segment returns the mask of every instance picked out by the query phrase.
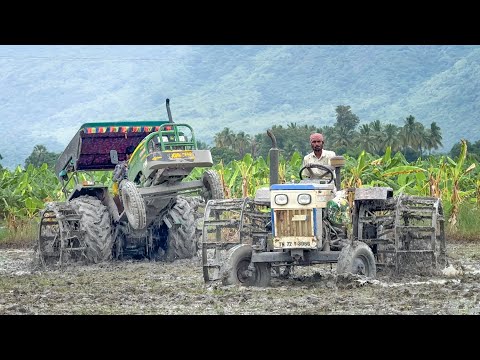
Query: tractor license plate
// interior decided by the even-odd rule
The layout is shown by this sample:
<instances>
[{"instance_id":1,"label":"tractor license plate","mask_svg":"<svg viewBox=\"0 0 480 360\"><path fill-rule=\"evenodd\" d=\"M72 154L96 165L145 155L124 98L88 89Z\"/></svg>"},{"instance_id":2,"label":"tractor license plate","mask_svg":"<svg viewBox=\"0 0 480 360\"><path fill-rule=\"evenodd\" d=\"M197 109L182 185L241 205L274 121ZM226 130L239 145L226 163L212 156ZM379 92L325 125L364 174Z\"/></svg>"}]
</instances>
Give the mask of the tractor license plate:
<instances>
[{"instance_id":1,"label":"tractor license plate","mask_svg":"<svg viewBox=\"0 0 480 360\"><path fill-rule=\"evenodd\" d=\"M173 160L180 159L194 159L194 155L192 151L182 151L180 152L173 152L168 154L169 159Z\"/></svg>"},{"instance_id":2,"label":"tractor license plate","mask_svg":"<svg viewBox=\"0 0 480 360\"><path fill-rule=\"evenodd\" d=\"M307 215L303 215L303 214L301 215L297 214L292 217L292 221L306 221L307 219Z\"/></svg>"}]
</instances>

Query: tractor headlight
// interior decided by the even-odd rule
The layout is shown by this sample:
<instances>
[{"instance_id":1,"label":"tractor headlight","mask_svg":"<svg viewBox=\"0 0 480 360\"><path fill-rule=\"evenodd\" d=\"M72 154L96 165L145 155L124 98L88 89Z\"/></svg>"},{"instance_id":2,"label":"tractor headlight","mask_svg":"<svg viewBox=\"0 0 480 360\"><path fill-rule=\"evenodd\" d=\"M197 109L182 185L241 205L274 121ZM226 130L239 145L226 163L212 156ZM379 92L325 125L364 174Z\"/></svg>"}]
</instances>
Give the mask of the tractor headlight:
<instances>
[{"instance_id":1,"label":"tractor headlight","mask_svg":"<svg viewBox=\"0 0 480 360\"><path fill-rule=\"evenodd\" d=\"M297 198L298 203L302 205L307 205L311 203L311 195L307 194L299 194Z\"/></svg>"},{"instance_id":2,"label":"tractor headlight","mask_svg":"<svg viewBox=\"0 0 480 360\"><path fill-rule=\"evenodd\" d=\"M284 205L288 203L288 196L285 194L276 194L274 200L277 205Z\"/></svg>"}]
</instances>

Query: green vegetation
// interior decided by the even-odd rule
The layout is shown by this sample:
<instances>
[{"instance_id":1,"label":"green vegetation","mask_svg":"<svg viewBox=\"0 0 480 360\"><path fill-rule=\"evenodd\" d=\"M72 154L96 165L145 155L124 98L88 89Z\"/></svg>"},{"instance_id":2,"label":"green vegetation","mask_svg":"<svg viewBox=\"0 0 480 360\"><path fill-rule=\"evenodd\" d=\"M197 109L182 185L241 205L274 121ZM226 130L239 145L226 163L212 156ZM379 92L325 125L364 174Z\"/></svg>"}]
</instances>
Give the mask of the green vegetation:
<instances>
[{"instance_id":1,"label":"green vegetation","mask_svg":"<svg viewBox=\"0 0 480 360\"><path fill-rule=\"evenodd\" d=\"M480 238L480 224L475 219L480 213L480 178L477 163L473 158L467 156L467 142L463 139L460 143L460 152L456 158L445 155L429 155L409 161L401 151L393 152L391 146L387 146L382 155L361 151L357 157L348 154L359 152L358 146L352 149L347 148L345 154L346 166L342 171L342 188L357 187L390 186L396 195L401 192L412 195L442 197L448 235L453 238ZM254 158L248 152L242 159L234 159L227 163L222 161L213 167L220 175L227 198L254 196L256 190L260 187L269 185L269 175L268 158L260 155ZM280 157L279 178L280 182L299 181L298 174L304 155L295 150L288 158L288 151L283 151ZM409 136L397 147L409 150L411 155L419 154L434 147L435 142L420 142L416 136ZM287 138L282 138L281 126L276 127L279 143L288 141L293 133L297 134L313 129L291 126L287 129L291 132ZM217 148L227 147L229 151L234 151L238 145L238 139L231 142L217 143ZM200 178L202 170L196 168L189 178ZM415 127L414 117L408 117L405 126ZM432 132L425 131L420 139L432 139ZM432 126L437 135L437 140L441 141L440 129ZM404 129L400 128L399 133L408 133ZM231 139L237 139L234 133ZM221 134L227 134L224 130Z\"/></svg>"},{"instance_id":2,"label":"green vegetation","mask_svg":"<svg viewBox=\"0 0 480 360\"><path fill-rule=\"evenodd\" d=\"M366 186L389 186L397 193L401 192L413 195L441 197L444 205L447 229L451 238L479 239L480 225L476 220L480 214L480 179L478 163L480 152L480 140L472 144L465 140L454 146L450 154L431 154L442 142L441 129L434 123L426 129L411 116L406 117L403 127L383 123L378 120L362 125L357 129L359 118L351 110L350 106L339 105L336 109L336 123L322 128L313 126L290 123L285 127L278 125L271 127L281 151L279 173L280 182L299 181L298 172L301 167L303 156L310 151L309 135L314 132L323 132L327 147L346 157L346 166L342 171L343 188ZM12 171L0 167L0 245L21 242L30 242L35 239L38 215L48 201L61 201L65 199L61 186L53 171L53 161L58 155L48 152L45 146L37 145L26 161L26 169L18 167ZM270 139L262 133L251 136L242 131L238 133L226 128L215 135L215 146L211 149L215 164L214 168L220 175L227 198L253 196L258 188L269 185L269 166L268 151L271 146ZM92 179L111 187L111 174L107 172L79 172L79 181ZM200 178L204 169L196 168L187 180ZM207 144L200 141L201 147L206 148Z\"/></svg>"},{"instance_id":3,"label":"green vegetation","mask_svg":"<svg viewBox=\"0 0 480 360\"><path fill-rule=\"evenodd\" d=\"M7 241L30 241L36 237L36 217L40 209L43 209L45 202L58 200L61 198L60 185L51 169L45 163L39 167L35 167L31 164L25 169L18 167L12 171L5 169L0 169L0 225L3 226L3 230L0 234L0 243Z\"/></svg>"},{"instance_id":4,"label":"green vegetation","mask_svg":"<svg viewBox=\"0 0 480 360\"><path fill-rule=\"evenodd\" d=\"M0 215L4 218L7 223L8 228L16 229L21 226L24 219L32 218L37 214L38 210L44 206L44 202L57 200L61 195L60 191L60 186L53 172L48 167L46 163L37 168L30 164L25 170L18 166L13 172L6 169L0 170Z\"/></svg>"},{"instance_id":5,"label":"green vegetation","mask_svg":"<svg viewBox=\"0 0 480 360\"><path fill-rule=\"evenodd\" d=\"M47 148L43 145L35 145L31 155L26 158L25 163L25 169L31 164L35 167L40 167L44 162L52 169L54 169L55 163L58 158L60 154L55 153L47 151Z\"/></svg>"},{"instance_id":6,"label":"green vegetation","mask_svg":"<svg viewBox=\"0 0 480 360\"><path fill-rule=\"evenodd\" d=\"M31 164L24 169L19 166L12 171L5 168L0 168L0 245L10 245L13 243L29 244L37 237L39 213L45 206L45 203L51 201L64 201L65 197L60 183L54 173L53 168L49 167L46 162L37 167ZM79 181L90 180L92 175L96 182L105 184L108 186L112 186L111 175L109 172L98 172L92 173L80 172L79 177ZM74 184L69 182L68 187L70 190Z\"/></svg>"},{"instance_id":7,"label":"green vegetation","mask_svg":"<svg viewBox=\"0 0 480 360\"><path fill-rule=\"evenodd\" d=\"M4 157L3 166L13 169L31 153L34 145L41 143L54 152L62 150L81 123L95 121L166 119L164 100L170 97L175 122L191 123L202 140L213 144L215 135L226 126L236 133L243 131L252 136L276 125L286 126L291 123L321 127L331 126L335 120L335 105L349 104L360 120L358 126L378 120L385 124L403 126L404 119L411 114L428 129L432 121L442 128L445 152L462 138L474 141L480 131L478 94L480 87L480 45L262 45L138 46L78 45L16 46L2 45L0 49L0 84L2 103L0 111L3 126L0 141L0 152Z\"/></svg>"},{"instance_id":8,"label":"green vegetation","mask_svg":"<svg viewBox=\"0 0 480 360\"><path fill-rule=\"evenodd\" d=\"M6 226L4 221L0 221L1 226L0 227L0 246L11 247L30 247L34 245L37 239L38 233L38 219L34 218L30 219L26 219L22 222L20 226L15 229L9 228Z\"/></svg>"},{"instance_id":9,"label":"green vegetation","mask_svg":"<svg viewBox=\"0 0 480 360\"><path fill-rule=\"evenodd\" d=\"M480 140L476 141L477 142L472 143L466 139L466 143L468 148L468 152L467 156L470 161L473 161L480 162ZM450 156L453 157L457 157L460 155L461 147L461 143L458 143L454 145L450 151Z\"/></svg>"},{"instance_id":10,"label":"green vegetation","mask_svg":"<svg viewBox=\"0 0 480 360\"><path fill-rule=\"evenodd\" d=\"M305 156L310 150L309 135L315 132L323 133L325 140L325 148L333 150L339 155L346 155L357 157L364 151L376 155L382 156L388 147L394 152L401 151L410 162L428 155L442 146L442 130L434 121L427 129L411 115L405 118L404 125L400 127L392 124L386 124L378 120L359 126L360 120L358 116L353 113L350 106L338 105L336 109L336 122L331 126L318 127L311 125L297 125L297 123L289 123L285 128L281 125L274 125L271 129L277 140L278 146L288 160L296 151ZM215 146L210 149L215 162L228 162L242 159L246 153L250 153L254 157L261 156L266 158L271 145L270 139L263 132L252 136L242 131L236 133L227 127L214 136ZM455 151L455 156L459 156L459 148L457 144L451 151ZM480 154L480 140L478 147L473 149Z\"/></svg>"},{"instance_id":11,"label":"green vegetation","mask_svg":"<svg viewBox=\"0 0 480 360\"><path fill-rule=\"evenodd\" d=\"M458 220L458 228L454 231L448 231L448 240L478 241L480 240L480 227L478 223L478 219L480 218L480 207L478 203L470 201L466 201L460 205L459 209ZM447 217L451 212L451 208L447 208L446 211Z\"/></svg>"}]
</instances>

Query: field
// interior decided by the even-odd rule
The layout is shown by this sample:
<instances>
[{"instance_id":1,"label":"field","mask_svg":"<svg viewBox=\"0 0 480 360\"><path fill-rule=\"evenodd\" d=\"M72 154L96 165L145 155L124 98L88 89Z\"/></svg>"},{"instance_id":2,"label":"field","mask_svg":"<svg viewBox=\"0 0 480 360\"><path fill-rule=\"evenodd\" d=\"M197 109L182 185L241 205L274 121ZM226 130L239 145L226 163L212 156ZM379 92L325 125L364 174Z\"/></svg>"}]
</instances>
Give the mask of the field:
<instances>
[{"instance_id":1,"label":"field","mask_svg":"<svg viewBox=\"0 0 480 360\"><path fill-rule=\"evenodd\" d=\"M396 277L380 271L374 281L352 276L335 276L335 266L323 265L296 268L290 279L273 278L270 288L249 288L203 283L200 259L181 260L170 263L139 261L113 262L84 266L68 266L61 270L39 270L32 267L33 249L0 249L0 314L163 314L168 315L235 314L287 315L295 314L480 314L480 244L476 242L457 242L446 245L450 268L431 277L420 276Z\"/></svg>"}]
</instances>

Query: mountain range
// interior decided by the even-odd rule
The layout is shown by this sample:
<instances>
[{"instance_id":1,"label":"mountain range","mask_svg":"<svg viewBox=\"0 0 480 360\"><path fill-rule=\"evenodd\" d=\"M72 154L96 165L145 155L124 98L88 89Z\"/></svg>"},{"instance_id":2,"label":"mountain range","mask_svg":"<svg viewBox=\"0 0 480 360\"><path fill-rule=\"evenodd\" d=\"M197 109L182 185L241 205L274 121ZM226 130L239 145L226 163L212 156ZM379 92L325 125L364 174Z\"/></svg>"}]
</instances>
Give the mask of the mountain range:
<instances>
[{"instance_id":1,"label":"mountain range","mask_svg":"<svg viewBox=\"0 0 480 360\"><path fill-rule=\"evenodd\" d=\"M446 153L462 138L472 141L480 140L480 46L473 45L196 45L0 45L0 123L3 133L0 137L0 165L11 168L22 165L37 144L45 145L49 151L61 152L83 123L113 121L168 120L164 99L169 98L173 121L191 124L199 140L212 144L214 135L226 127L236 132L243 131L252 135L263 132L273 125L304 124L319 126L334 125L336 105L348 105L360 119L360 124L377 120L402 126L407 116L412 115L428 128L433 121L442 129L444 147L438 150Z\"/></svg>"}]
</instances>

